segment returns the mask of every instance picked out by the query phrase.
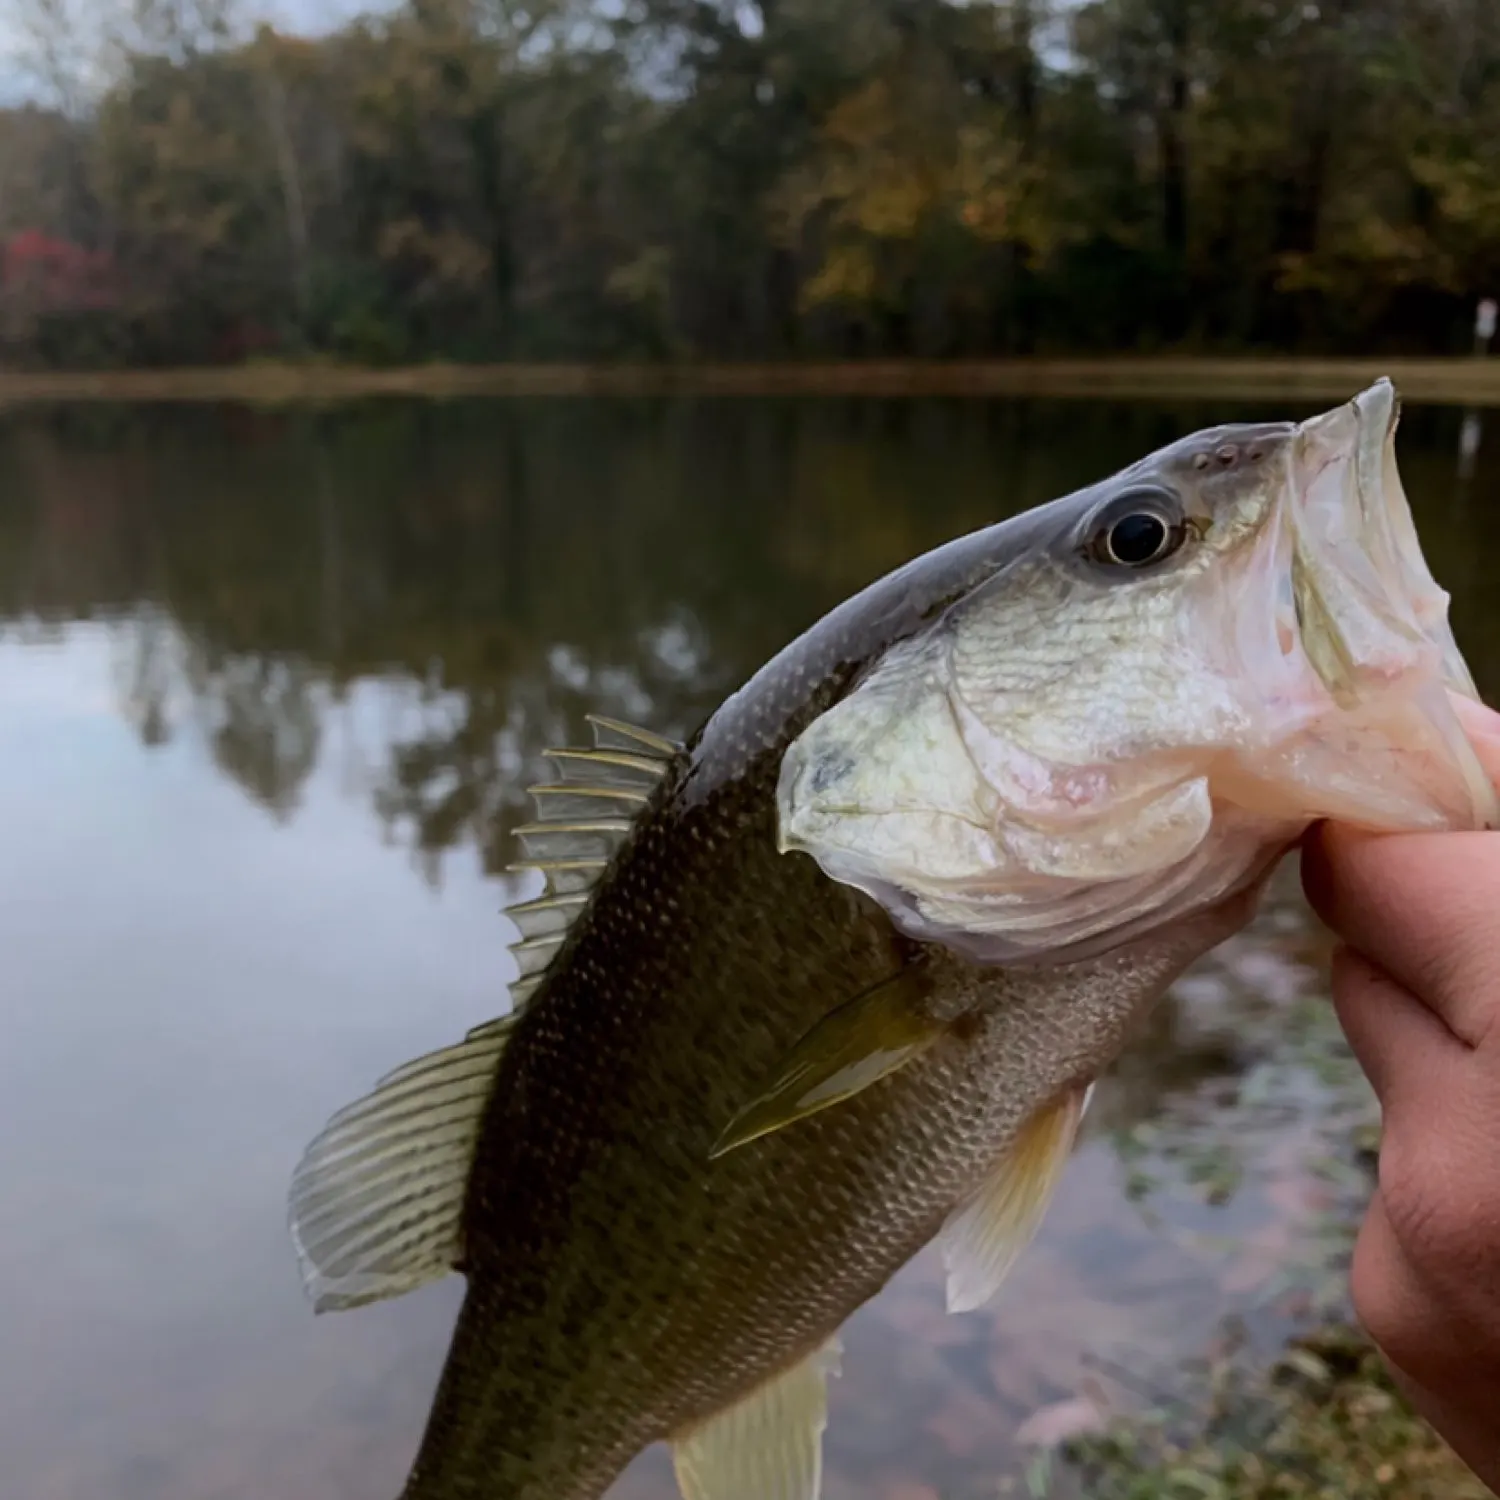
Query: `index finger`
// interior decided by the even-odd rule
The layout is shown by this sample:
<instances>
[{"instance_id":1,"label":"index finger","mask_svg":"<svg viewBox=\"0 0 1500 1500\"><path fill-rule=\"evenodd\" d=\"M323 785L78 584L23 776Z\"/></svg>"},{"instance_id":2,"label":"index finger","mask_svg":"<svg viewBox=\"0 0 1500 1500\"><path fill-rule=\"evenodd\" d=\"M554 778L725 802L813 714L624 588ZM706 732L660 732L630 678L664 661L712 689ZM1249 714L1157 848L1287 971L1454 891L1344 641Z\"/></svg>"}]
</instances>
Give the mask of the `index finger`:
<instances>
[{"instance_id":1,"label":"index finger","mask_svg":"<svg viewBox=\"0 0 1500 1500\"><path fill-rule=\"evenodd\" d=\"M1438 1014L1452 1032L1472 1048L1481 1045L1500 1019L1500 835L1488 832L1374 835L1326 824L1307 844L1303 858L1303 883L1315 911L1354 949L1363 954Z\"/></svg>"},{"instance_id":2,"label":"index finger","mask_svg":"<svg viewBox=\"0 0 1500 1500\"><path fill-rule=\"evenodd\" d=\"M1346 940L1432 1009L1456 1036L1473 1048L1500 1034L1500 833L1373 835L1327 824L1310 838L1303 855L1303 883L1314 909ZM1489 774L1500 774L1500 715L1466 702L1459 707L1468 734Z\"/></svg>"}]
</instances>

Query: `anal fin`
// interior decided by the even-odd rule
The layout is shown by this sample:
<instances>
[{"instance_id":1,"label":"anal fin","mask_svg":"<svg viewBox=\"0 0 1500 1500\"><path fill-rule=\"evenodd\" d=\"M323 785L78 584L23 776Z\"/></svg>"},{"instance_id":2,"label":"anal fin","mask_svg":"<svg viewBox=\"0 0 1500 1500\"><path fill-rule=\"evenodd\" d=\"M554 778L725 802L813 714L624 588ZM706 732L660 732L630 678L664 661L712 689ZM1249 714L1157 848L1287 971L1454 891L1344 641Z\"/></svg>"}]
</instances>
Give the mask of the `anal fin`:
<instances>
[{"instance_id":1,"label":"anal fin","mask_svg":"<svg viewBox=\"0 0 1500 1500\"><path fill-rule=\"evenodd\" d=\"M674 1465L683 1500L819 1500L822 1471L822 1437L827 1421L827 1379L839 1372L841 1345L836 1337L799 1363L740 1401L673 1440Z\"/></svg>"},{"instance_id":2,"label":"anal fin","mask_svg":"<svg viewBox=\"0 0 1500 1500\"><path fill-rule=\"evenodd\" d=\"M947 1307L951 1313L974 1311L988 1303L1035 1234L1073 1148L1091 1088L1072 1091L1031 1118L978 1192L948 1220L938 1239L947 1274Z\"/></svg>"}]
</instances>

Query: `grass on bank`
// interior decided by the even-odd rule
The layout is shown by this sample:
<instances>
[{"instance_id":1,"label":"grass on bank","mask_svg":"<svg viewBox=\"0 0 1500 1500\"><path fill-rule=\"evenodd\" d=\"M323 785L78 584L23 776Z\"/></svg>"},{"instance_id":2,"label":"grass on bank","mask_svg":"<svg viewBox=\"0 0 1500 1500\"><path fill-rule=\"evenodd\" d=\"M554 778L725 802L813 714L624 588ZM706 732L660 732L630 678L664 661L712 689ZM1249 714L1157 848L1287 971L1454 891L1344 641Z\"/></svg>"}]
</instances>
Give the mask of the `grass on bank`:
<instances>
[{"instance_id":1,"label":"grass on bank","mask_svg":"<svg viewBox=\"0 0 1500 1500\"><path fill-rule=\"evenodd\" d=\"M1092 1500L1493 1500L1489 1491L1406 1404L1365 1335L1349 1324L1337 1321L1295 1340L1271 1370L1254 1373L1236 1371L1223 1381L1196 1435L1175 1438L1164 1420L1147 1418L1117 1425L1106 1434L1075 1441L1063 1456Z\"/></svg>"}]
</instances>

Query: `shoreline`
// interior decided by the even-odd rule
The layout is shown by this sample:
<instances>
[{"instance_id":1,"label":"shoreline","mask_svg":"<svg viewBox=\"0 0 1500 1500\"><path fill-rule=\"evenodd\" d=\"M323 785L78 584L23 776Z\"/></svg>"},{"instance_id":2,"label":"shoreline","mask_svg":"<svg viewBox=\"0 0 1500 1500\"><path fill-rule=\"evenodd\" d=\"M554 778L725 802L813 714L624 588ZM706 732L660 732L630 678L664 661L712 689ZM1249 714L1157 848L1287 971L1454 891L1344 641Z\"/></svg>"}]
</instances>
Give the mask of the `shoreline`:
<instances>
[{"instance_id":1,"label":"shoreline","mask_svg":"<svg viewBox=\"0 0 1500 1500\"><path fill-rule=\"evenodd\" d=\"M1209 1392L1196 1419L1184 1422L1163 1412L1116 1421L1106 1432L1064 1442L1043 1471L1045 1498L1100 1500L1327 1500L1486 1500L1490 1492L1409 1405L1367 1335L1346 1317L1330 1317L1290 1340L1276 1359L1259 1369L1211 1356L1204 1371ZM1016 1483L1001 1493L1018 1494Z\"/></svg>"},{"instance_id":2,"label":"shoreline","mask_svg":"<svg viewBox=\"0 0 1500 1500\"><path fill-rule=\"evenodd\" d=\"M260 363L233 366L152 370L28 372L0 370L0 408L41 403L156 402L240 402L272 405L392 397L446 399L465 397L720 396L1008 396L1339 400L1386 374L1408 402L1500 407L1500 358L1465 357L1428 359L1192 358L1041 359L980 361L881 361L825 363L612 364L522 363L494 365L428 364L394 368Z\"/></svg>"}]
</instances>

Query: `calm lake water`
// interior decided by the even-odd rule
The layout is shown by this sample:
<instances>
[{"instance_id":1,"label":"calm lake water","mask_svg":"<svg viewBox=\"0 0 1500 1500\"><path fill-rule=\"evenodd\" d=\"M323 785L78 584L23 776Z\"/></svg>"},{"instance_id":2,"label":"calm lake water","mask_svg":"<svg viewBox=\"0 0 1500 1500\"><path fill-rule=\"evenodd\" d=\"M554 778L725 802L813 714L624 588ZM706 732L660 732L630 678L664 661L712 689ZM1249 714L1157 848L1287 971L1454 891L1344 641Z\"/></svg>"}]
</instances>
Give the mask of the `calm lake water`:
<instances>
[{"instance_id":1,"label":"calm lake water","mask_svg":"<svg viewBox=\"0 0 1500 1500\"><path fill-rule=\"evenodd\" d=\"M858 586L936 542L1085 483L1208 420L1300 413L1232 405L830 400L771 402L536 401L352 405L327 412L100 408L0 415L0 1218L0 1489L15 1500L244 1500L287 1496L391 1500L414 1452L460 1294L456 1278L392 1304L316 1320L303 1300L283 1218L288 1172L325 1118L391 1068L506 1008L510 829L544 744L578 740L590 708L682 735L777 647ZM988 1497L1029 1462L1028 1440L1079 1420L1080 1400L1114 1406L1150 1399L1169 1364L1221 1336L1226 1313L1276 1326L1275 1275L1325 1198L1309 1161L1316 1123L1336 1108L1325 1086L1331 1043L1307 1018L1320 952L1288 882L1252 932L1184 981L1104 1091L1046 1228L991 1313L948 1320L934 1259L924 1255L852 1322L829 1435L829 1499ZM1459 411L1413 407L1402 426L1403 467L1434 572L1454 592L1457 629L1483 688L1500 692L1500 611L1494 593L1499 432L1463 472ZM1241 1188L1215 1187L1214 1151L1178 1171L1173 1135L1256 1111ZM659 1451L621 1479L618 1500L673 1494Z\"/></svg>"}]
</instances>

